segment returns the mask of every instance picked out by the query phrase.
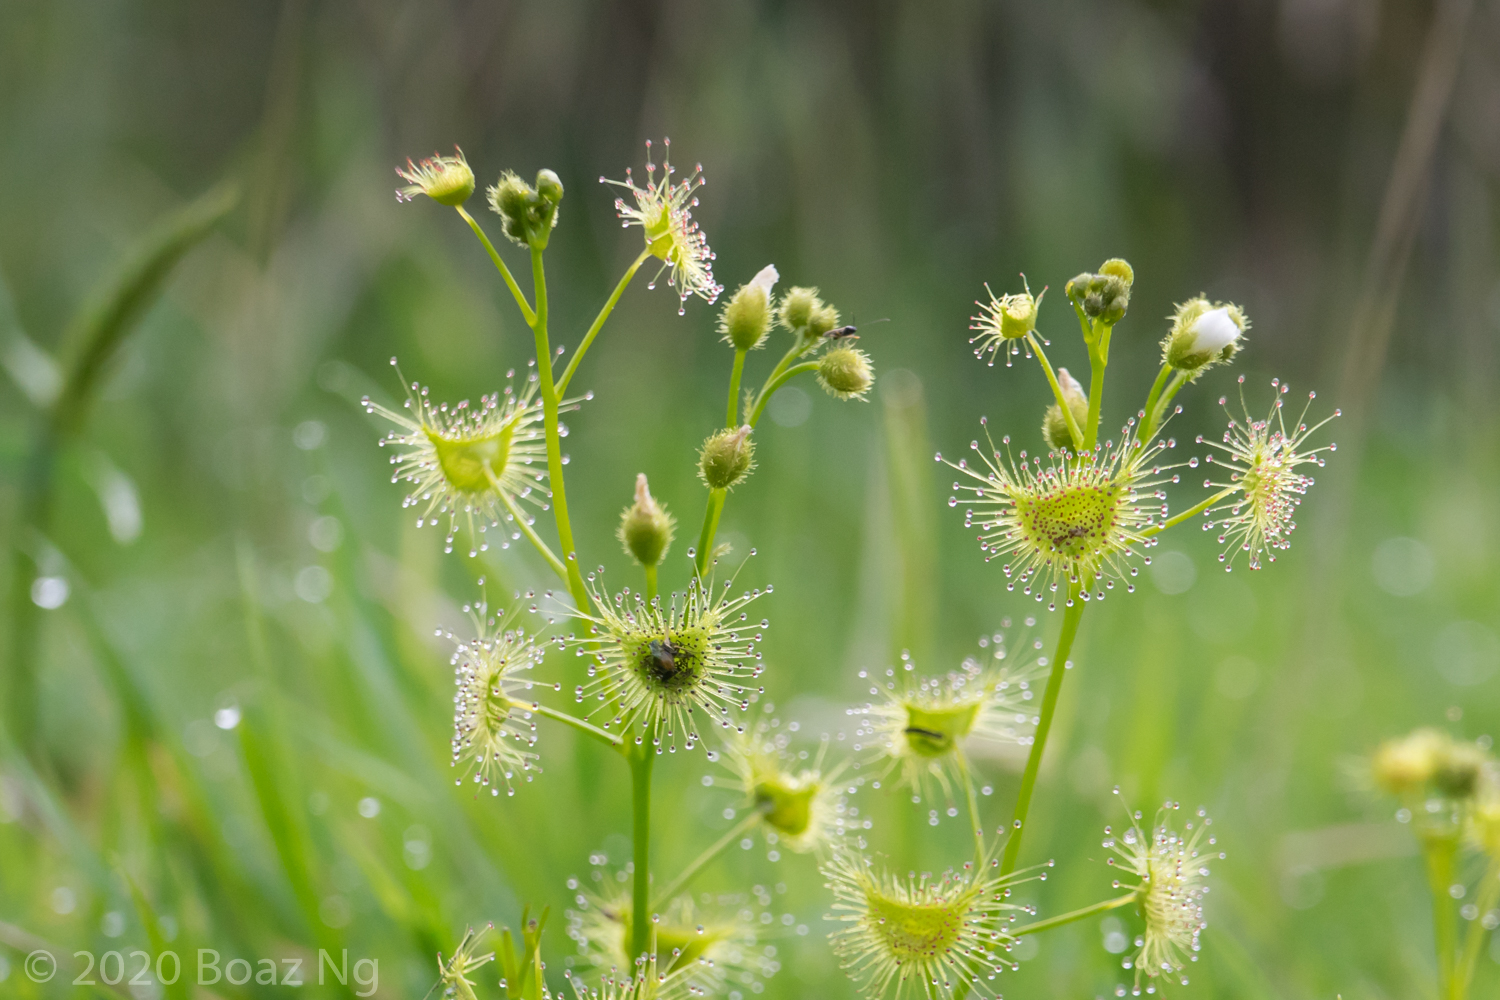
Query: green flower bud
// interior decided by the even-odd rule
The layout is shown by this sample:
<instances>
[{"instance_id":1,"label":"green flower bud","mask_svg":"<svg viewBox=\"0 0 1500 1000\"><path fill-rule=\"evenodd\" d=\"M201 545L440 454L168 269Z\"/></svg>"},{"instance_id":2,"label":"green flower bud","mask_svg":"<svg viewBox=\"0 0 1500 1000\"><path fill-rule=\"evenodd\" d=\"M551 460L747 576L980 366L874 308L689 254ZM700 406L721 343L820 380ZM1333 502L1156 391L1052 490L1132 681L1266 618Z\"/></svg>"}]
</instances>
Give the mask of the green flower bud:
<instances>
[{"instance_id":1,"label":"green flower bud","mask_svg":"<svg viewBox=\"0 0 1500 1000\"><path fill-rule=\"evenodd\" d=\"M873 368L868 355L859 349L847 346L839 346L831 349L818 360L817 378L822 387L831 395L839 399L863 398L873 384L874 378Z\"/></svg>"},{"instance_id":2,"label":"green flower bud","mask_svg":"<svg viewBox=\"0 0 1500 1000\"><path fill-rule=\"evenodd\" d=\"M642 566L654 567L662 561L674 537L676 520L650 494L646 475L642 473L637 476L634 503L623 511L616 535L626 551Z\"/></svg>"},{"instance_id":3,"label":"green flower bud","mask_svg":"<svg viewBox=\"0 0 1500 1000\"><path fill-rule=\"evenodd\" d=\"M740 352L762 347L769 334L772 320L771 291L779 277L775 265L767 265L747 284L740 287L721 313L720 330L723 339Z\"/></svg>"},{"instance_id":4,"label":"green flower bud","mask_svg":"<svg viewBox=\"0 0 1500 1000\"><path fill-rule=\"evenodd\" d=\"M1452 799L1467 799L1474 796L1490 756L1475 743L1452 743L1440 761L1433 779L1433 785L1443 795Z\"/></svg>"},{"instance_id":5,"label":"green flower bud","mask_svg":"<svg viewBox=\"0 0 1500 1000\"><path fill-rule=\"evenodd\" d=\"M397 192L398 200L409 201L419 194L425 195L445 206L454 207L461 205L472 195L475 185L475 178L461 151L455 147L456 156L444 157L439 155L414 163L408 158L406 170L398 168L396 173L409 184Z\"/></svg>"},{"instance_id":6,"label":"green flower bud","mask_svg":"<svg viewBox=\"0 0 1500 1000\"><path fill-rule=\"evenodd\" d=\"M563 198L564 190L561 180L555 172L549 169L544 168L538 171L536 182L536 189L540 197L555 206Z\"/></svg>"},{"instance_id":7,"label":"green flower bud","mask_svg":"<svg viewBox=\"0 0 1500 1000\"><path fill-rule=\"evenodd\" d=\"M1061 406L1055 403L1046 410L1042 429L1048 445L1055 450L1074 451L1074 442ZM1065 368L1058 368L1057 375L1059 385L1077 426L1083 428L1087 420L1089 404L1082 387Z\"/></svg>"},{"instance_id":8,"label":"green flower bud","mask_svg":"<svg viewBox=\"0 0 1500 1000\"><path fill-rule=\"evenodd\" d=\"M1133 270L1123 259L1115 258L1105 262L1097 274L1083 273L1070 280L1065 287L1066 294L1089 318L1099 320L1109 325L1117 323L1127 312L1133 280Z\"/></svg>"},{"instance_id":9,"label":"green flower bud","mask_svg":"<svg viewBox=\"0 0 1500 1000\"><path fill-rule=\"evenodd\" d=\"M753 467L754 444L750 439L751 429L748 424L736 429L722 429L706 439L700 452L699 465L700 477L710 489L730 489L745 479Z\"/></svg>"},{"instance_id":10,"label":"green flower bud","mask_svg":"<svg viewBox=\"0 0 1500 1000\"><path fill-rule=\"evenodd\" d=\"M1243 333L1248 329L1249 323L1243 312L1232 303L1215 303L1200 295L1178 306L1175 312L1171 329L1162 343L1164 363L1195 378L1213 364L1227 362L1238 352Z\"/></svg>"},{"instance_id":11,"label":"green flower bud","mask_svg":"<svg viewBox=\"0 0 1500 1000\"><path fill-rule=\"evenodd\" d=\"M839 314L836 309L822 301L816 288L793 287L783 298L778 311L779 323L797 337L800 351L804 353L820 343L827 333L839 326Z\"/></svg>"},{"instance_id":12,"label":"green flower bud","mask_svg":"<svg viewBox=\"0 0 1500 1000\"><path fill-rule=\"evenodd\" d=\"M502 217L502 229L509 239L521 246L544 248L557 221L557 205L562 196L562 187L555 174L547 169L538 173L538 184L550 192L545 196L510 170L503 173L498 183L487 190L490 208Z\"/></svg>"},{"instance_id":13,"label":"green flower bud","mask_svg":"<svg viewBox=\"0 0 1500 1000\"><path fill-rule=\"evenodd\" d=\"M1120 258L1112 258L1100 266L1100 275L1118 278L1128 286L1133 285L1133 270L1127 262Z\"/></svg>"}]
</instances>

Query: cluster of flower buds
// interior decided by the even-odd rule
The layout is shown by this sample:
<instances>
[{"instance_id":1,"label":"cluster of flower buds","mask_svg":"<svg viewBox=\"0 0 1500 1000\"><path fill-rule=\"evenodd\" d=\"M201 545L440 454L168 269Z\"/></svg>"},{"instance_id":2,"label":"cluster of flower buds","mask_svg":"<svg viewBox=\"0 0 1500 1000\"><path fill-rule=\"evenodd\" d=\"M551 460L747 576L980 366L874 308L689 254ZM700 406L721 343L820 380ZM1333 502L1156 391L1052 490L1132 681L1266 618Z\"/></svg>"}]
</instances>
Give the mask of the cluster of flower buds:
<instances>
[{"instance_id":1,"label":"cluster of flower buds","mask_svg":"<svg viewBox=\"0 0 1500 1000\"><path fill-rule=\"evenodd\" d=\"M826 335L838 327L840 318L837 309L823 302L817 288L795 287L787 292L781 302L778 312L779 323L795 335L802 354L818 346Z\"/></svg>"},{"instance_id":2,"label":"cluster of flower buds","mask_svg":"<svg viewBox=\"0 0 1500 1000\"><path fill-rule=\"evenodd\" d=\"M1487 750L1474 742L1457 741L1441 730L1423 727L1402 738L1387 741L1378 749L1371 763L1371 771L1376 784L1389 793L1403 797L1425 797L1433 795L1449 800L1460 801L1473 798L1489 776L1493 761Z\"/></svg>"},{"instance_id":3,"label":"cluster of flower buds","mask_svg":"<svg viewBox=\"0 0 1500 1000\"><path fill-rule=\"evenodd\" d=\"M556 172L544 168L538 172L534 187L513 172L505 171L497 184L487 190L490 208L501 216L503 231L507 237L518 245L544 249L557 222L558 206L564 194L563 186Z\"/></svg>"},{"instance_id":4,"label":"cluster of flower buds","mask_svg":"<svg viewBox=\"0 0 1500 1000\"><path fill-rule=\"evenodd\" d=\"M1105 262L1098 273L1083 273L1070 280L1065 287L1065 293L1071 302L1089 318L1110 325L1117 323L1128 310L1134 271L1124 259L1114 258Z\"/></svg>"}]
</instances>

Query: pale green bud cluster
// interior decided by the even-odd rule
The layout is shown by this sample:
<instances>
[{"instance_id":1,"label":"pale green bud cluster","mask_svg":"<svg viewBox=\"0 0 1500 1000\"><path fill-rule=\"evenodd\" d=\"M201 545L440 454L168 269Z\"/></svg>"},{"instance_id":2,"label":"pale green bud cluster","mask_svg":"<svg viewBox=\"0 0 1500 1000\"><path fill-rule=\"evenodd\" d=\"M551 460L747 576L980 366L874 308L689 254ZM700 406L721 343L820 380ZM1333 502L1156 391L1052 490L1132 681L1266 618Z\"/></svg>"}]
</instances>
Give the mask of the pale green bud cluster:
<instances>
[{"instance_id":1,"label":"pale green bud cluster","mask_svg":"<svg viewBox=\"0 0 1500 1000\"><path fill-rule=\"evenodd\" d=\"M1162 343L1164 364L1195 377L1213 364L1227 362L1239 351L1242 336L1249 326L1249 322L1240 308L1232 303L1217 303L1200 296L1177 306L1169 333Z\"/></svg>"},{"instance_id":2,"label":"pale green bud cluster","mask_svg":"<svg viewBox=\"0 0 1500 1000\"><path fill-rule=\"evenodd\" d=\"M676 520L650 493L646 475L642 473L637 476L634 503L623 511L616 535L627 553L639 564L645 567L654 567L662 561L674 537Z\"/></svg>"},{"instance_id":3,"label":"pale green bud cluster","mask_svg":"<svg viewBox=\"0 0 1500 1000\"><path fill-rule=\"evenodd\" d=\"M1046 410L1043 423L1043 432L1048 445L1055 450L1074 450L1075 446L1068 423L1060 405L1055 403ZM1089 406L1087 397L1080 383L1063 367L1057 370L1058 383L1077 426L1081 428L1086 425Z\"/></svg>"},{"instance_id":4,"label":"pale green bud cluster","mask_svg":"<svg viewBox=\"0 0 1500 1000\"><path fill-rule=\"evenodd\" d=\"M774 265L767 265L748 283L739 288L721 313L720 330L723 339L739 351L747 351L763 347L769 335L773 319L773 311L771 294L779 275Z\"/></svg>"},{"instance_id":5,"label":"pale green bud cluster","mask_svg":"<svg viewBox=\"0 0 1500 1000\"><path fill-rule=\"evenodd\" d=\"M740 427L720 430L706 439L700 451L699 462L699 476L710 489L727 490L742 482L754 468L754 444L750 437L752 429L748 424Z\"/></svg>"},{"instance_id":6,"label":"pale green bud cluster","mask_svg":"<svg viewBox=\"0 0 1500 1000\"><path fill-rule=\"evenodd\" d=\"M861 350L848 346L838 346L829 350L819 358L817 376L820 385L831 395L839 399L863 398L873 384L874 378L873 366L868 355Z\"/></svg>"},{"instance_id":7,"label":"pale green bud cluster","mask_svg":"<svg viewBox=\"0 0 1500 1000\"><path fill-rule=\"evenodd\" d=\"M507 237L518 245L544 249L557 222L558 205L564 194L563 186L557 174L549 169L542 169L537 174L535 186L528 184L512 171L505 171L497 184L487 190L490 208L501 216L503 231Z\"/></svg>"},{"instance_id":8,"label":"pale green bud cluster","mask_svg":"<svg viewBox=\"0 0 1500 1000\"><path fill-rule=\"evenodd\" d=\"M818 288L794 287L783 297L778 310L778 322L796 337L802 353L816 347L828 333L838 327L840 319L838 311L819 297Z\"/></svg>"},{"instance_id":9,"label":"pale green bud cluster","mask_svg":"<svg viewBox=\"0 0 1500 1000\"><path fill-rule=\"evenodd\" d=\"M1089 318L1112 326L1122 318L1128 309L1134 271L1124 259L1114 258L1105 262L1098 273L1083 273L1070 280L1065 287L1066 296Z\"/></svg>"},{"instance_id":10,"label":"pale green bud cluster","mask_svg":"<svg viewBox=\"0 0 1500 1000\"><path fill-rule=\"evenodd\" d=\"M1371 773L1377 785L1391 794L1406 797L1436 795L1449 799L1460 800L1473 798L1492 759L1487 751L1475 743L1457 741L1441 730L1423 727L1402 738L1387 741L1378 749L1371 763Z\"/></svg>"}]
</instances>

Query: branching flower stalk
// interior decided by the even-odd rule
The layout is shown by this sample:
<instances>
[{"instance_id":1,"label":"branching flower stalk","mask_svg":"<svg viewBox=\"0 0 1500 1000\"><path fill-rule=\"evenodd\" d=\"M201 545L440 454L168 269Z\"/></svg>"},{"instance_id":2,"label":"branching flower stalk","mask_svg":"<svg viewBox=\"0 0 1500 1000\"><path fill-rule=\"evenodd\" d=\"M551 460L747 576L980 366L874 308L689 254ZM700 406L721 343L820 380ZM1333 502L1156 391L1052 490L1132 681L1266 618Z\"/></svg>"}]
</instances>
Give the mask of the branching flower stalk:
<instances>
[{"instance_id":1,"label":"branching flower stalk","mask_svg":"<svg viewBox=\"0 0 1500 1000\"><path fill-rule=\"evenodd\" d=\"M976 457L947 463L960 474L948 505L961 506L987 560L999 560L1008 588L1063 612L1049 656L1041 640L995 633L955 672L921 677L908 656L882 678L862 670L872 700L849 711L857 720L851 760L827 761L832 738L794 754L790 734L763 701L758 721L743 716L764 694L760 645L769 620L751 621L748 604L773 591L714 579L728 547L715 544L727 499L756 469L756 426L779 390L806 374L837 400L864 400L876 376L856 332L812 286L776 291L782 275L769 264L738 288L718 312L718 334L731 350L724 420L698 447L698 474L708 494L685 588L662 590L659 571L676 535L676 520L641 473L615 532L624 552L642 571L643 588L605 589L602 572L583 573L565 491L561 415L593 396L566 396L583 360L639 269L652 257L680 300L718 301L713 252L692 214L704 181L701 165L681 179L665 155L658 167L648 146L644 182L627 172L614 205L625 229L639 228L643 243L568 360L552 344L544 256L564 192L558 176L542 169L531 183L508 171L485 193L508 241L527 250L533 280L529 299L481 225L463 209L476 184L462 153L406 165L402 200L423 196L455 209L480 241L533 333L535 358L521 386L449 408L405 381L406 413L366 402L394 425L395 467L423 521L446 517L449 538L466 529L476 557L491 526L527 539L566 586L577 631L545 637L522 630L482 601L473 606L475 636L455 638L454 760L462 782L510 792L541 769L537 718L567 726L619 752L631 768L631 863L604 883L601 854L594 863L598 892L573 880L569 930L586 962L610 970L597 986L571 979L577 996L627 1000L703 995L774 973L777 965L742 915L714 918L685 890L727 848L759 831L775 861L781 850L815 856L834 898L832 947L868 998L994 996L1018 938L1130 906L1146 928L1124 968L1134 970L1136 992L1184 977L1200 946L1212 844L1204 814L1179 824L1169 801L1148 830L1134 812L1127 830L1104 841L1125 873L1112 896L1069 913L1016 925L1036 908L1009 901L1017 883L1044 879L1054 863L1017 867L1047 743L1085 608L1121 583L1128 592L1161 533L1199 515L1220 528L1226 570L1244 553L1252 570L1286 547L1294 511L1333 445L1309 445L1322 424L1282 416L1283 383L1266 418L1234 417L1210 461L1225 472L1203 484L1211 495L1173 515L1166 490L1200 459L1168 460L1176 440L1161 437L1182 388L1237 355L1250 324L1239 307L1198 297L1178 306L1161 346L1162 366L1142 405L1113 438L1099 434L1113 332L1128 310L1134 271L1118 258L1065 283L1089 364L1088 388L1051 360L1038 321L1043 294L990 295L970 324L977 357L1035 357L1050 395L1035 451L1009 434L970 443ZM741 802L724 813L735 821L672 877L655 880L650 853L655 760L680 747L725 762ZM929 823L963 812L974 837L973 857L943 874L896 877L867 854L869 823L847 799L858 787L892 779L930 807ZM1028 747L1011 821L990 838L971 751L978 744L1010 741ZM1449 878L1461 838L1500 848L1500 820L1476 807L1432 837L1427 849L1436 881ZM538 921L528 921L523 955L504 942L507 995L549 1000ZM587 675L574 685L575 715L532 695L563 686L532 677L547 644L573 650ZM1478 947L1472 934L1460 951L1452 923L1438 926L1445 1000L1463 1000ZM454 996L472 994L470 974L485 964L471 932L438 971ZM766 348L775 328L788 339L757 391L744 389L755 352ZM557 549L537 529L528 507L551 511ZM1481 898L1500 899L1500 877L1491 877Z\"/></svg>"},{"instance_id":2,"label":"branching flower stalk","mask_svg":"<svg viewBox=\"0 0 1500 1000\"><path fill-rule=\"evenodd\" d=\"M1307 425L1300 416L1290 431L1280 419L1281 383L1270 421L1232 423L1223 448L1231 457L1229 481L1205 483L1219 492L1181 514L1169 517L1163 486L1180 481L1179 467L1197 468L1196 457L1180 465L1157 465L1158 456L1176 443L1159 437L1177 391L1212 366L1231 361L1249 324L1240 308L1199 297L1179 307L1162 345L1163 367L1136 417L1127 423L1118 442L1098 442L1112 331L1127 312L1135 273L1126 261L1113 259L1068 281L1064 289L1077 318L1090 367L1089 392L1049 362L1036 329L1040 300L1028 292L990 298L972 322L977 356L1024 353L1036 357L1055 400L1044 421L1044 436L1051 450L1045 462L1022 449L1019 461L989 445L978 470L964 461L949 464L969 478L953 488L967 494L966 525L981 527L980 544L988 559L1000 558L1012 591L1019 584L1039 601L1061 589L1064 612L1036 728L1017 797L1012 832L1000 861L1002 874L1015 870L1057 701L1086 604L1123 580L1127 587L1161 532L1201 513L1220 514L1229 546L1248 552L1250 568L1259 568L1265 550L1284 547L1292 527L1290 512L1312 481L1296 470L1307 463L1322 464L1320 453L1333 447L1307 449L1303 442L1323 424Z\"/></svg>"},{"instance_id":3,"label":"branching flower stalk","mask_svg":"<svg viewBox=\"0 0 1500 1000\"><path fill-rule=\"evenodd\" d=\"M610 596L583 579L568 502L560 416L588 398L566 396L583 360L639 269L653 256L661 263L649 287L664 275L679 297L680 316L692 296L712 304L722 292L712 273L713 252L693 215L704 180L701 165L681 179L667 156L656 165L649 141L644 182L600 180L621 190L614 206L625 228L639 227L644 242L558 375L565 349L552 347L545 254L565 191L558 175L544 168L530 183L508 170L485 193L507 240L528 252L533 280L529 298L484 228L464 207L477 185L462 151L405 164L398 201L422 196L455 210L478 239L533 333L535 357L521 387L452 407L430 401L427 389L406 382L406 413L366 400L366 409L397 425L385 443L395 447L396 477L411 484L407 505L419 507L421 523L446 518L449 540L466 529L472 557L485 550L485 530L502 525L513 540L524 536L566 586L574 615L589 621L588 636L552 639L583 656L590 680L577 686L577 700L594 702L600 724L547 705L531 696L530 668L541 661L541 641L491 614L483 601L474 606L475 638L454 638L456 679L454 764L492 793L540 770L535 718L558 722L618 750L631 768L633 874L628 900L613 927L624 963L638 965L637 974L605 980L601 995L636 1000L684 995L718 984L723 977L681 970L696 963L675 946L658 976L653 911L682 909L671 897L730 841L726 837L653 896L650 843L653 771L657 754L702 743L697 722L706 716L735 734L745 731L733 718L760 695L757 641L768 622L748 623L741 606L770 586L736 597L714 593L711 555L724 497L754 470L753 429L773 394L796 375L814 371L827 392L841 399L862 399L874 379L869 357L846 343L854 328L837 331L838 314L811 289L797 288L776 301L777 269L769 265L739 289L720 317L720 333L734 350L725 429L710 436L700 451L700 474L709 488L709 514L685 593L661 595L657 572L673 541L675 521L641 475L616 532L623 548L645 575L644 594ZM840 767L787 771L756 750L751 809L735 830L761 826L796 850L824 850L842 831L842 800L834 786ZM748 353L764 345L775 321L791 332L794 343L757 393L738 399ZM472 990L466 976L489 958L470 956L477 936L469 934L452 960L440 963L443 984L458 994ZM542 980L538 928L528 929L528 996L551 996ZM557 550L537 530L527 505L551 511ZM792 363L825 350L819 360Z\"/></svg>"}]
</instances>

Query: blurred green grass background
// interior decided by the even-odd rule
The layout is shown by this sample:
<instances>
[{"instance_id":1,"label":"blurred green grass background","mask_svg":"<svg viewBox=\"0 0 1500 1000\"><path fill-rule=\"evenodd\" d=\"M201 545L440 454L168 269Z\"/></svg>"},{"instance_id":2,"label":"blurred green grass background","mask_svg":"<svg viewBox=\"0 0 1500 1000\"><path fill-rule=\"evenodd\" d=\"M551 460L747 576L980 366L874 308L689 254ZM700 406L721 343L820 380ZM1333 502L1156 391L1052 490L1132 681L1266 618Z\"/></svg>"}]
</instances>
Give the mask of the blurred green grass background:
<instances>
[{"instance_id":1,"label":"blurred green grass background","mask_svg":"<svg viewBox=\"0 0 1500 1000\"><path fill-rule=\"evenodd\" d=\"M976 363L965 327L981 287L1053 286L1041 320L1058 364L1085 366L1059 291L1067 277L1120 254L1138 274L1131 311L1116 336L1105 426L1116 427L1145 396L1171 304L1200 291L1243 304L1255 326L1237 366L1258 409L1274 374L1346 411L1289 553L1263 573L1221 573L1212 538L1186 528L1168 536L1135 596L1116 594L1086 617L1024 854L1059 866L1022 895L1055 914L1108 893L1101 828L1122 820L1111 787L1145 810L1166 797L1211 809L1222 847L1191 995L1386 998L1430 995L1429 900L1406 832L1350 776L1350 763L1384 736L1433 722L1476 737L1500 723L1500 437L1497 426L1500 16L1494 5L1336 0L1200 3L443 3L143 0L103 6L64 0L0 5L0 326L7 368L25 374L28 343L55 353L72 314L153 221L227 177L242 182L241 206L182 263L119 356L58 466L56 511L45 537L21 529L20 488L39 414L12 376L0 391L0 514L20 568L69 582L64 604L39 613L40 767L11 753L0 768L0 922L72 950L218 948L227 959L337 951L380 959L380 996L421 997L466 923L517 923L522 902L548 906L551 973L572 950L561 913L595 851L625 862L630 814L622 764L564 731L542 730L543 773L511 799L478 799L451 784L449 653L433 628L459 626L480 574L500 593L552 584L531 551L443 556L439 533L413 528L359 397L395 398L390 356L443 399L477 398L527 359L531 341L479 247L446 210L395 202L393 164L459 143L482 179L551 166L569 187L549 256L555 342L572 346L636 248L595 179L640 164L644 138L670 135L682 163L703 162L709 180L699 214L731 289L774 260L786 283L815 284L857 323L882 376L869 404L837 404L808 385L782 398L760 436L759 471L733 495L721 529L739 552L758 549L742 580L777 587L764 602L768 698L810 732L847 728L842 707L865 696L855 671L892 665L903 648L934 672L954 666L1006 617L1057 621L1006 591L953 510L933 451L963 452L981 414L1034 448L1047 390L1034 370ZM663 584L680 587L703 499L693 451L721 414L729 363L709 308L636 283L578 375L597 398L568 421L572 507L584 559L635 585L611 532L640 470L684 525ZM760 846L714 867L702 890L771 889L774 910L813 930L774 939L783 967L765 996L852 996L822 940L827 899L808 857L769 862ZM1009 996L1112 996L1123 922L1051 932L1005 988ZM729 793L700 786L711 766L693 754L658 768L657 859L689 857L725 827ZM964 856L961 823L928 826L924 808L865 790L855 800L895 865L940 869ZM1182 394L1176 438L1218 433L1235 372L1219 369ZM0 996L68 997L70 975L32 985L13 933L0 950ZM1414 122L1435 136L1402 215L1392 165ZM1005 822L1019 761L985 760L989 818ZM1436 111L1412 97L1448 71L1454 83ZM1447 63L1430 27L1464 15ZM1500 986L1498 946L1481 967L1475 996ZM578 663L555 656L540 673L571 687ZM289 991L219 983L219 997L284 996ZM1173 506L1201 496L1190 475Z\"/></svg>"}]
</instances>

